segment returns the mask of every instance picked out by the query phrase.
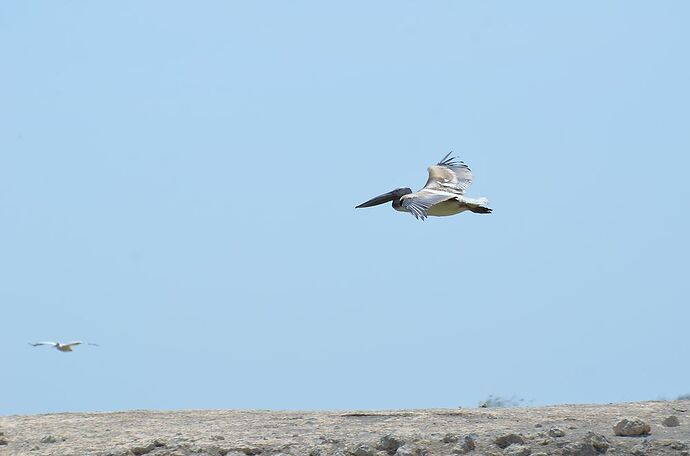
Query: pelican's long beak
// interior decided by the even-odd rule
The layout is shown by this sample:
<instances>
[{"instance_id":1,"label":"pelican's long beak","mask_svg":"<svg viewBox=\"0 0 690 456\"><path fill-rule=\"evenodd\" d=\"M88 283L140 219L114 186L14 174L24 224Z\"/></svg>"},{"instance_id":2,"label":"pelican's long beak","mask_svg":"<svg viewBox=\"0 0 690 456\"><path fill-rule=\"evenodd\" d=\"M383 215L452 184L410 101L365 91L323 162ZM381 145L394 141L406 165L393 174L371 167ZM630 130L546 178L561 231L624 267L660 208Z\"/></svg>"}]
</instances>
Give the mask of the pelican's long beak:
<instances>
[{"instance_id":1,"label":"pelican's long beak","mask_svg":"<svg viewBox=\"0 0 690 456\"><path fill-rule=\"evenodd\" d=\"M380 195L369 200L355 207L360 208L370 207L382 204L388 202L392 201L398 197L398 190L393 190L393 191Z\"/></svg>"}]
</instances>

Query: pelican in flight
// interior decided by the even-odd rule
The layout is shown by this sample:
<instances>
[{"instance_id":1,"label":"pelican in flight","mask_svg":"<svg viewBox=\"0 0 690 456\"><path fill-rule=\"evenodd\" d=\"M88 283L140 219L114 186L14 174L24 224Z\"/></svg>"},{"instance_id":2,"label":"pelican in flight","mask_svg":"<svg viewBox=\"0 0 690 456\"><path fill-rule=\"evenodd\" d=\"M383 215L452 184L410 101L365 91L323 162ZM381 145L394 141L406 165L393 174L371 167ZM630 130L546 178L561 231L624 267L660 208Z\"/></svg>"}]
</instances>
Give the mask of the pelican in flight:
<instances>
[{"instance_id":1,"label":"pelican in flight","mask_svg":"<svg viewBox=\"0 0 690 456\"><path fill-rule=\"evenodd\" d=\"M488 214L493 210L487 207L488 198L469 198L463 195L472 182L474 176L468 166L463 162L458 160L449 153L440 162L428 168L428 179L424 187L418 191L413 193L410 188L399 188L371 199L355 207L358 208L371 207L392 201L392 207L398 211L411 213L415 218L424 220L427 216L445 216L454 215L467 210L475 213Z\"/></svg>"},{"instance_id":2,"label":"pelican in flight","mask_svg":"<svg viewBox=\"0 0 690 456\"><path fill-rule=\"evenodd\" d=\"M35 347L44 345L51 346L62 352L73 352L72 347L85 343L81 341L74 341L65 344L57 342L42 342L30 343L30 345ZM92 343L86 343L90 345L98 346L98 344Z\"/></svg>"}]
</instances>

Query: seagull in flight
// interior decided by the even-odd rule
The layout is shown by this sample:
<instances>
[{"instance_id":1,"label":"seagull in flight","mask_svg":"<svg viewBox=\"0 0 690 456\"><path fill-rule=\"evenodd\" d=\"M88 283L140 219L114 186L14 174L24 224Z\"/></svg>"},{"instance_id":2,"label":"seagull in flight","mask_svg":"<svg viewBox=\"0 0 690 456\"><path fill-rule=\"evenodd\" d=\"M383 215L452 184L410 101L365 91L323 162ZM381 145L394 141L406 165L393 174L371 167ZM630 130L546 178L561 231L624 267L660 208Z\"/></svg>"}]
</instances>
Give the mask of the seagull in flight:
<instances>
[{"instance_id":1,"label":"seagull in flight","mask_svg":"<svg viewBox=\"0 0 690 456\"><path fill-rule=\"evenodd\" d=\"M392 206L395 210L412 214L415 218L424 220L429 216L445 216L454 215L464 211L469 211L481 214L489 214L493 211L488 206L488 198L470 198L464 195L473 180L473 175L469 167L463 162L452 156L450 151L443 159L435 165L428 167L428 179L424 187L418 191L413 193L410 188L399 188L371 199L355 207L358 208L371 207L392 201Z\"/></svg>"},{"instance_id":2,"label":"seagull in flight","mask_svg":"<svg viewBox=\"0 0 690 456\"><path fill-rule=\"evenodd\" d=\"M30 343L31 346L35 347L44 345L51 346L62 352L73 352L72 347L83 344L85 343L81 341L73 341L65 344L58 342L42 342ZM98 344L92 343L86 343L89 345L98 346Z\"/></svg>"}]
</instances>

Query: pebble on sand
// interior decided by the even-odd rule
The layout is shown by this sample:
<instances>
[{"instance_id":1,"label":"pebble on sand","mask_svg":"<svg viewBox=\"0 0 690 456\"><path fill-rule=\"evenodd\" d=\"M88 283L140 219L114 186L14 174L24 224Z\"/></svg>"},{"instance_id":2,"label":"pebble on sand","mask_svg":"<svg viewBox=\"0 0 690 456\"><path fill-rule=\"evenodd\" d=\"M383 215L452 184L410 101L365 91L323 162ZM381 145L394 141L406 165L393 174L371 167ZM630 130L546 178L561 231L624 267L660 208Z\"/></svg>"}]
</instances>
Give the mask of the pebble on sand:
<instances>
[{"instance_id":1,"label":"pebble on sand","mask_svg":"<svg viewBox=\"0 0 690 456\"><path fill-rule=\"evenodd\" d=\"M548 435L551 437L557 438L565 436L565 432L559 428L555 427L554 427L550 429L549 428Z\"/></svg>"},{"instance_id":2,"label":"pebble on sand","mask_svg":"<svg viewBox=\"0 0 690 456\"><path fill-rule=\"evenodd\" d=\"M63 437L59 437L52 435L47 435L40 439L41 444L42 443L53 443L62 442L66 440L67 439Z\"/></svg>"},{"instance_id":3,"label":"pebble on sand","mask_svg":"<svg viewBox=\"0 0 690 456\"><path fill-rule=\"evenodd\" d=\"M351 454L355 456L375 456L377 452L374 448L367 444L359 444L355 449L351 451Z\"/></svg>"},{"instance_id":4,"label":"pebble on sand","mask_svg":"<svg viewBox=\"0 0 690 456\"><path fill-rule=\"evenodd\" d=\"M615 435L620 436L636 436L649 434L651 431L651 426L638 418L632 418L630 419L624 419L620 421L615 425L613 429Z\"/></svg>"},{"instance_id":5,"label":"pebble on sand","mask_svg":"<svg viewBox=\"0 0 690 456\"><path fill-rule=\"evenodd\" d=\"M458 442L460 438L459 435L451 433L446 433L448 434L445 434L442 440L443 443L454 443Z\"/></svg>"},{"instance_id":6,"label":"pebble on sand","mask_svg":"<svg viewBox=\"0 0 690 456\"><path fill-rule=\"evenodd\" d=\"M662 423L665 427L676 427L680 425L680 423L678 417L674 415L671 415L664 419Z\"/></svg>"},{"instance_id":7,"label":"pebble on sand","mask_svg":"<svg viewBox=\"0 0 690 456\"><path fill-rule=\"evenodd\" d=\"M512 444L504 451L504 455L509 456L529 456L532 452L530 448L526 446L519 444Z\"/></svg>"},{"instance_id":8,"label":"pebble on sand","mask_svg":"<svg viewBox=\"0 0 690 456\"><path fill-rule=\"evenodd\" d=\"M134 447L129 450L136 456L139 456L147 454L151 452L157 448L167 446L166 443L160 440L156 439L148 444Z\"/></svg>"},{"instance_id":9,"label":"pebble on sand","mask_svg":"<svg viewBox=\"0 0 690 456\"><path fill-rule=\"evenodd\" d=\"M411 446L412 445L405 444L399 448L395 454L397 456L426 456L427 452L425 449Z\"/></svg>"}]
</instances>

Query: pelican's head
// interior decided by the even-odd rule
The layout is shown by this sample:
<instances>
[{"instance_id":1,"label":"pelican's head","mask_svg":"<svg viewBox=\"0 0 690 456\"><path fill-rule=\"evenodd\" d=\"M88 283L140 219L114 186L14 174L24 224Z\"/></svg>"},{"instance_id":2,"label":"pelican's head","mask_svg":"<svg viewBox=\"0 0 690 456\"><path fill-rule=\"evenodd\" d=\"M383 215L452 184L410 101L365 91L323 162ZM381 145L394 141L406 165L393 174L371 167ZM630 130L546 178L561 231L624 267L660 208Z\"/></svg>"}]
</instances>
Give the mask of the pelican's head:
<instances>
[{"instance_id":1,"label":"pelican's head","mask_svg":"<svg viewBox=\"0 0 690 456\"><path fill-rule=\"evenodd\" d=\"M373 198L355 207L360 208L370 207L382 204L391 201L394 208L400 207L400 198L404 195L412 193L411 188L397 188L397 189Z\"/></svg>"}]
</instances>

